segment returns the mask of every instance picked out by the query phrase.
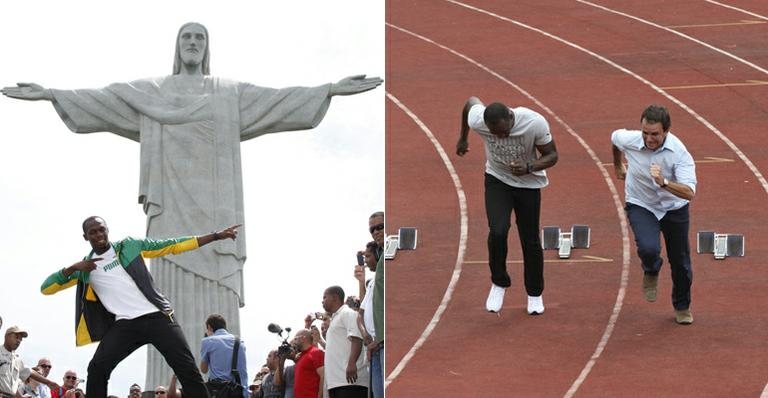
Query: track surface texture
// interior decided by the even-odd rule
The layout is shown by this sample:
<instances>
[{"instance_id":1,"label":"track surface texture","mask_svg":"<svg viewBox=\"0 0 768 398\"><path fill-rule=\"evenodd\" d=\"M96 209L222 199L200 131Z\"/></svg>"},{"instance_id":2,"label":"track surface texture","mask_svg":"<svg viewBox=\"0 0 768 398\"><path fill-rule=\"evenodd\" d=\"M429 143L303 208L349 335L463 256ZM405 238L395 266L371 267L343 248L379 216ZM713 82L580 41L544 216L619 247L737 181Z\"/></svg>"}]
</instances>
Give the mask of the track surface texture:
<instances>
[{"instance_id":1,"label":"track surface texture","mask_svg":"<svg viewBox=\"0 0 768 398\"><path fill-rule=\"evenodd\" d=\"M535 0L505 1L387 0L387 142L387 233L396 234L399 227L418 227L420 243L415 251L400 251L387 265L387 391L387 397L768 397L768 263L768 206L768 154L766 134L768 122L768 2L760 0L595 1ZM574 249L570 260L558 261L556 251L545 251L545 314L528 317L522 278L521 252L514 223L511 231L508 268L513 280L500 315L485 312L484 305L490 284L486 244L487 230L483 194L484 149L480 138L470 132L470 152L462 158L455 154L462 106L469 96L535 109L548 120L561 159L548 173L551 184L542 190L541 225L589 224L593 235L590 249ZM675 325L668 263L661 269L658 302L646 303L641 290L642 272L631 232L623 212L624 188L611 169L610 133L617 128L639 129L640 112L652 102L666 106L672 115L672 132L682 139L697 162L698 189L691 206L691 239L694 276L691 308L696 322L689 326ZM745 234L746 256L718 261L710 254L695 254L697 230Z\"/></svg>"}]
</instances>

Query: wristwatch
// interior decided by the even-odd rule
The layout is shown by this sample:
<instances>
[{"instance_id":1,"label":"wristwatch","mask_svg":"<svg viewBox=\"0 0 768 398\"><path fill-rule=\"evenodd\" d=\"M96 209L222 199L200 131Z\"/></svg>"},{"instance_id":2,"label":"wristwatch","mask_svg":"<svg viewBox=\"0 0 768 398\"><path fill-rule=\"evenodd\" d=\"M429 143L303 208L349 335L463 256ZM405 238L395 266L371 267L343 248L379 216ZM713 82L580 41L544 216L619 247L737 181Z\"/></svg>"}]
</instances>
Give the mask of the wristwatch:
<instances>
[{"instance_id":1,"label":"wristwatch","mask_svg":"<svg viewBox=\"0 0 768 398\"><path fill-rule=\"evenodd\" d=\"M663 183L659 186L663 188L667 186L669 183L668 179L664 178Z\"/></svg>"}]
</instances>

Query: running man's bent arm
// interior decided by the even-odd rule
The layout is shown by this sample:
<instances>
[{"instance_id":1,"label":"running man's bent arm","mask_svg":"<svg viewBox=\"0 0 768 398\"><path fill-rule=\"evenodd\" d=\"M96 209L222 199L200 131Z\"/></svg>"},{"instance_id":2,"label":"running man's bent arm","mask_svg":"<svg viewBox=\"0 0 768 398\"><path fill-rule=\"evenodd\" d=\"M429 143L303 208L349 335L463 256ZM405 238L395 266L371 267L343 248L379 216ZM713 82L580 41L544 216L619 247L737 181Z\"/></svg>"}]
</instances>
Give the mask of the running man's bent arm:
<instances>
[{"instance_id":1,"label":"running man's bent arm","mask_svg":"<svg viewBox=\"0 0 768 398\"><path fill-rule=\"evenodd\" d=\"M554 139L548 143L543 145L537 145L536 147L541 156L530 163L530 171L536 171L543 170L549 168L553 166L557 163L558 159L558 155Z\"/></svg>"}]
</instances>

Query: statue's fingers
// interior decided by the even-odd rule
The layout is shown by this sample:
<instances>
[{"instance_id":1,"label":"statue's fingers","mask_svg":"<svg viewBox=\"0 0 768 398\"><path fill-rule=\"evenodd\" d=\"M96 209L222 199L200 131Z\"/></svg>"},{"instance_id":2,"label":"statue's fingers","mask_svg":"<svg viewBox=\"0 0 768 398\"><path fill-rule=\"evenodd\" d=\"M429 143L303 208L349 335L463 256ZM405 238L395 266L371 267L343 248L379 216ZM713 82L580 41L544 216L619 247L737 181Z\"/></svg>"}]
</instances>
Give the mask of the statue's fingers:
<instances>
[{"instance_id":1,"label":"statue's fingers","mask_svg":"<svg viewBox=\"0 0 768 398\"><path fill-rule=\"evenodd\" d=\"M365 84L358 86L358 89L364 91L366 91L374 89L380 85L378 84Z\"/></svg>"},{"instance_id":2,"label":"statue's fingers","mask_svg":"<svg viewBox=\"0 0 768 398\"><path fill-rule=\"evenodd\" d=\"M3 89L2 93L7 96L14 97L18 97L22 95L22 92L17 88L11 88L9 89Z\"/></svg>"},{"instance_id":3,"label":"statue's fingers","mask_svg":"<svg viewBox=\"0 0 768 398\"><path fill-rule=\"evenodd\" d=\"M361 83L366 84L377 86L383 83L383 80L379 78L369 78L371 79L366 79Z\"/></svg>"}]
</instances>

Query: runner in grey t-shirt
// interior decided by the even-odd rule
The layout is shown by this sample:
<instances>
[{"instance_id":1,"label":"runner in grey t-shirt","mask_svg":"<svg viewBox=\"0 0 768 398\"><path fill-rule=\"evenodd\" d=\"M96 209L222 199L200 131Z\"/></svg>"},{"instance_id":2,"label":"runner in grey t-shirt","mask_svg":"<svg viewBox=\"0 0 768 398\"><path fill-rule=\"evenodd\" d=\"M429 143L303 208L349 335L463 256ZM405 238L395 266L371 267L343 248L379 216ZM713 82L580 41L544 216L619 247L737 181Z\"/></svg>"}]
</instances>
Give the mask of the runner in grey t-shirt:
<instances>
[{"instance_id":1,"label":"runner in grey t-shirt","mask_svg":"<svg viewBox=\"0 0 768 398\"><path fill-rule=\"evenodd\" d=\"M549 185L545 170L557 163L558 155L547 122L540 114L524 107L512 108L497 102L486 106L476 97L470 97L463 108L460 135L456 151L459 156L464 156L469 151L468 134L470 127L484 140L486 156L485 177L485 203L489 227L488 246L492 285L486 304L487 311L499 312L502 307L505 289L512 284L506 269L507 243L511 214L514 210L523 253L525 286L528 296L528 314L535 315L543 313L544 309L542 294L544 286L543 269L543 252L539 236L539 226L541 197L540 188Z\"/></svg>"}]
</instances>

